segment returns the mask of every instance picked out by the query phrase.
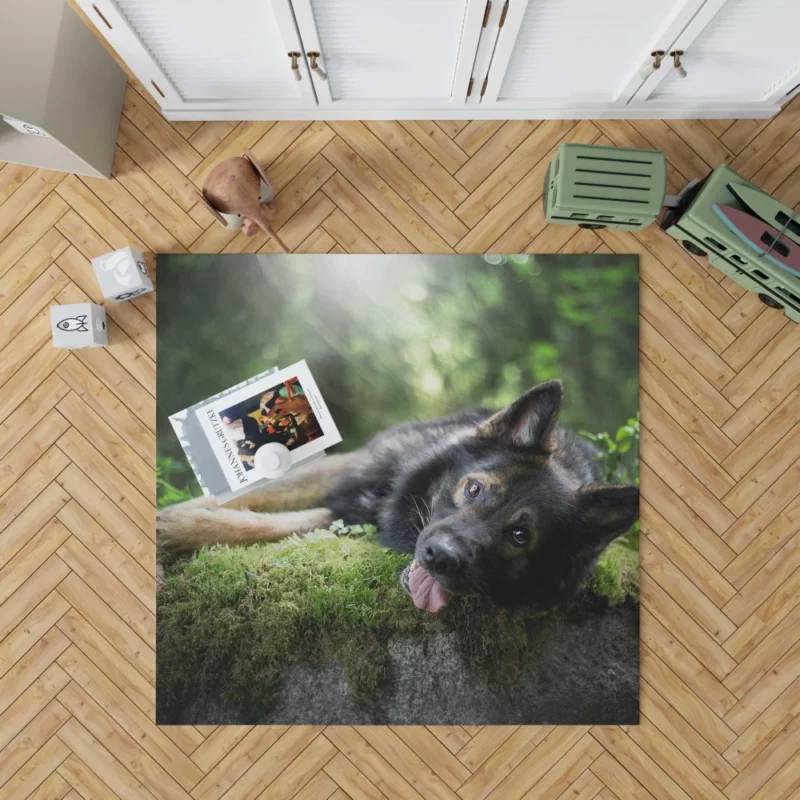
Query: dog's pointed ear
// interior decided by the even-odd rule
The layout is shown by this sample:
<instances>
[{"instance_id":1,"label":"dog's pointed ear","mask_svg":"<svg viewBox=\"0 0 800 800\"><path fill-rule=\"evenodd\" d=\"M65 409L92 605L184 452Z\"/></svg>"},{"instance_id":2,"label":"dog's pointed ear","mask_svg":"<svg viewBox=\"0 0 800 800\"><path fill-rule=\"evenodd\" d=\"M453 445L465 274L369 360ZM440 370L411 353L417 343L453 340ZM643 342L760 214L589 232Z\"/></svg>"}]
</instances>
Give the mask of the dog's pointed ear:
<instances>
[{"instance_id":1,"label":"dog's pointed ear","mask_svg":"<svg viewBox=\"0 0 800 800\"><path fill-rule=\"evenodd\" d=\"M554 380L540 384L522 395L506 408L496 413L480 426L480 435L499 440L511 445L524 448L546 449L549 437L555 427L561 407L563 389L561 381Z\"/></svg>"},{"instance_id":2,"label":"dog's pointed ear","mask_svg":"<svg viewBox=\"0 0 800 800\"><path fill-rule=\"evenodd\" d=\"M587 544L593 547L602 548L618 536L626 532L639 516L639 489L635 486L592 486L581 489L577 495L577 509L588 537Z\"/></svg>"}]
</instances>

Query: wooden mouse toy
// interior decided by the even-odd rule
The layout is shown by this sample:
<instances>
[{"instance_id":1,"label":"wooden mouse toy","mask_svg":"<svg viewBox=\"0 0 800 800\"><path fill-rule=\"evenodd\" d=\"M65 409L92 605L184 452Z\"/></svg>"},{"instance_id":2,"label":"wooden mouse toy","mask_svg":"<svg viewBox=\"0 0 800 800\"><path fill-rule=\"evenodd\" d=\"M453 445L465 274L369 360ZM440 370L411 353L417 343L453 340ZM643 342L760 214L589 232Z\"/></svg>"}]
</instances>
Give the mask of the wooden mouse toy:
<instances>
[{"instance_id":1,"label":"wooden mouse toy","mask_svg":"<svg viewBox=\"0 0 800 800\"><path fill-rule=\"evenodd\" d=\"M261 200L261 183L265 184L274 196L274 190L268 176L248 149L243 156L230 158L221 162L212 169L207 178L202 193L197 194L211 214L226 228L241 228L246 236L253 236L259 228L274 240L282 252L289 252L288 248L276 233L268 221L276 214L274 206ZM228 215L228 220L222 215Z\"/></svg>"}]
</instances>

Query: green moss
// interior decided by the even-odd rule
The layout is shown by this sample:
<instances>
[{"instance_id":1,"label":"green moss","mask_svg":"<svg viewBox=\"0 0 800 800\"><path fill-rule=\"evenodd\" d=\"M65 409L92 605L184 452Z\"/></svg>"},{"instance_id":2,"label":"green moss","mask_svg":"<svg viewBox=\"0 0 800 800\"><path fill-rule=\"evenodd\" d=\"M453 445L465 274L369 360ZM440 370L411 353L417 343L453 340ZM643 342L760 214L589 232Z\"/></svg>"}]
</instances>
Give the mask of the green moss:
<instances>
[{"instance_id":1,"label":"green moss","mask_svg":"<svg viewBox=\"0 0 800 800\"><path fill-rule=\"evenodd\" d=\"M622 543L614 542L602 553L598 561L594 575L588 585L589 590L599 597L603 598L611 605L617 605L629 598L634 598L638 600L639 582L639 551L631 549Z\"/></svg>"},{"instance_id":2,"label":"green moss","mask_svg":"<svg viewBox=\"0 0 800 800\"><path fill-rule=\"evenodd\" d=\"M548 620L541 612L500 609L477 597L461 597L436 617L416 609L399 583L399 575L411 558L379 546L370 530L357 526L346 528L339 523L326 530L274 543L243 548L216 546L184 559L167 561L165 583L158 596L159 707L165 717L191 699L216 696L241 708L244 721L257 721L273 704L283 669L294 662L317 665L338 661L346 670L355 699L368 697L386 677L386 643L391 636L434 628L454 631L465 659L477 669L488 670L499 680L512 679L529 648L544 631ZM605 602L616 603L637 595L636 585L638 553L617 544L604 553L588 592Z\"/></svg>"}]
</instances>

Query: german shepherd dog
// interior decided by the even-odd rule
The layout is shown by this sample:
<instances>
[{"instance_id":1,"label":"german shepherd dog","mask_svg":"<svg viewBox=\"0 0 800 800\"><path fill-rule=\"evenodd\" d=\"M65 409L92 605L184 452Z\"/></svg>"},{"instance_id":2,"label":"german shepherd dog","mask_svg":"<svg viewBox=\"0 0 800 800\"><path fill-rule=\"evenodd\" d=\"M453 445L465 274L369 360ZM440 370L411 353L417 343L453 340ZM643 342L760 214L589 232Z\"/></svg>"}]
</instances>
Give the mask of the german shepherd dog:
<instances>
[{"instance_id":1,"label":"german shepherd dog","mask_svg":"<svg viewBox=\"0 0 800 800\"><path fill-rule=\"evenodd\" d=\"M405 423L381 433L356 452L323 458L221 508L209 497L176 505L158 514L157 543L165 549L186 550L216 543L243 544L275 540L327 526L339 518L346 524L370 523L377 526L379 540L386 546L415 557L402 579L418 607L437 613L453 594L481 592L501 604L532 604L547 607L567 602L583 584L601 551L615 538L627 531L638 516L639 493L637 487L599 485L597 476L598 458L593 445L556 425L562 398L562 382L550 381L532 388L503 410L468 412L432 421Z\"/></svg>"}]
</instances>

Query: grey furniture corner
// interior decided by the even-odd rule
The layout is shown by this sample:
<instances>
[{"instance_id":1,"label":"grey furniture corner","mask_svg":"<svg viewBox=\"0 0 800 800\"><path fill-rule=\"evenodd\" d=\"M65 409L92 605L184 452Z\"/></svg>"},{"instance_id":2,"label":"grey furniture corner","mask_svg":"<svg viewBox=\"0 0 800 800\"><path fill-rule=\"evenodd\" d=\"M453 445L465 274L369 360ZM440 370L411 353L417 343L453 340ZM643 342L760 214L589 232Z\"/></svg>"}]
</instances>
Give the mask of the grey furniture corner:
<instances>
[{"instance_id":1,"label":"grey furniture corner","mask_svg":"<svg viewBox=\"0 0 800 800\"><path fill-rule=\"evenodd\" d=\"M50 134L46 137L21 133L0 118L0 160L95 177L110 177L127 75L64 0L3 0L0 4L0 114L25 122Z\"/></svg>"}]
</instances>

